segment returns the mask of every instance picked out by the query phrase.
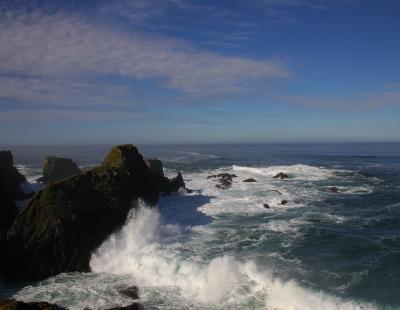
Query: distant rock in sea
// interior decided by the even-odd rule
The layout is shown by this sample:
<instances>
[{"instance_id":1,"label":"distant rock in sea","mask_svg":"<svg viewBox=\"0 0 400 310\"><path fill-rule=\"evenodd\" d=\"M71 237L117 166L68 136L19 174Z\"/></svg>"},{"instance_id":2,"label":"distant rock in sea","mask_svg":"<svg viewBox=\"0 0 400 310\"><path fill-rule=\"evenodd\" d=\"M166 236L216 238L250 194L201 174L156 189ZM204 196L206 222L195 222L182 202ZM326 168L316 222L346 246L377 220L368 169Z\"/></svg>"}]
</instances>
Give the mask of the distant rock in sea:
<instances>
[{"instance_id":1,"label":"distant rock in sea","mask_svg":"<svg viewBox=\"0 0 400 310\"><path fill-rule=\"evenodd\" d=\"M161 194L177 191L185 185L181 174L171 180L149 169L142 156L134 146L129 144L114 147L106 157L101 165L91 170L56 183L51 183L44 189L35 195L28 205L22 210L8 232L7 236L5 261L3 270L7 277L13 279L40 279L63 272L82 271L89 271L89 263L92 252L101 245L110 234L123 225L130 209L137 206L137 202L140 197L152 205L156 204Z\"/></svg>"},{"instance_id":2,"label":"distant rock in sea","mask_svg":"<svg viewBox=\"0 0 400 310\"><path fill-rule=\"evenodd\" d=\"M53 182L57 182L70 177L81 173L81 171L75 163L70 159L50 156L45 158L43 166L43 183L47 184Z\"/></svg>"},{"instance_id":3,"label":"distant rock in sea","mask_svg":"<svg viewBox=\"0 0 400 310\"><path fill-rule=\"evenodd\" d=\"M286 179L290 177L285 173L281 172L277 174L272 178Z\"/></svg>"}]
</instances>

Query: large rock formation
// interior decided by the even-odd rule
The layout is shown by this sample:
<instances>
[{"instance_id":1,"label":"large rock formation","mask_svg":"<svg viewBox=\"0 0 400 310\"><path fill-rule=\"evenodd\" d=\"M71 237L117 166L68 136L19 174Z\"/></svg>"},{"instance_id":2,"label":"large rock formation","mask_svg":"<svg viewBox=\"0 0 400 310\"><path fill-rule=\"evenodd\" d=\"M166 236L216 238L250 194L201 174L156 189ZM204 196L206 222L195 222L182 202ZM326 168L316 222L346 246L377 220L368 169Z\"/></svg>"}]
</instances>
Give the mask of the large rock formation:
<instances>
[{"instance_id":1,"label":"large rock formation","mask_svg":"<svg viewBox=\"0 0 400 310\"><path fill-rule=\"evenodd\" d=\"M163 176L164 176L163 165L161 161L162 160L154 159L147 159L145 161L147 165L150 169L151 170L158 173Z\"/></svg>"},{"instance_id":2,"label":"large rock formation","mask_svg":"<svg viewBox=\"0 0 400 310\"><path fill-rule=\"evenodd\" d=\"M75 163L70 159L50 156L45 158L43 166L43 183L47 184L51 182L57 182L70 177L81 173L81 171Z\"/></svg>"},{"instance_id":3,"label":"large rock formation","mask_svg":"<svg viewBox=\"0 0 400 310\"><path fill-rule=\"evenodd\" d=\"M89 271L89 262L92 252L113 232L123 224L130 209L136 205L138 199L142 198L151 204L155 204L159 197L160 193L175 191L185 186L180 175L172 181L150 170L137 150L133 145L120 145L112 149L101 165L91 170L56 183L51 183L34 197L27 207L23 209L10 229L7 236L7 250L6 261L4 270L7 277L18 279L38 279L64 272L77 271Z\"/></svg>"},{"instance_id":4,"label":"large rock formation","mask_svg":"<svg viewBox=\"0 0 400 310\"><path fill-rule=\"evenodd\" d=\"M13 157L11 151L0 151L0 237L1 239L1 234L9 228L16 217L18 212L14 202L16 200L23 200L29 198L31 195L24 193L20 186L24 182L26 181L25 177L19 173L17 169L13 165Z\"/></svg>"}]
</instances>

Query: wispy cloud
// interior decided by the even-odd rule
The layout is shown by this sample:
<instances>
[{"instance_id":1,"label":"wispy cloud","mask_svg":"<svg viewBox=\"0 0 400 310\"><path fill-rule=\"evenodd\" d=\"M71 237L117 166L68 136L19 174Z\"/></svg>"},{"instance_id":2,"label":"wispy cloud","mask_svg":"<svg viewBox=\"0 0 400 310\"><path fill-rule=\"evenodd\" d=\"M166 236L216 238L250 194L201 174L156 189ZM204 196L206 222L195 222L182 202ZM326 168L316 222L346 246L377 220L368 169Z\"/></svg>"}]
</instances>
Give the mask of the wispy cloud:
<instances>
[{"instance_id":1,"label":"wispy cloud","mask_svg":"<svg viewBox=\"0 0 400 310\"><path fill-rule=\"evenodd\" d=\"M92 23L78 16L71 16L61 13L50 15L35 12L33 13L6 13L1 15L0 28L0 69L10 90L7 97L13 97L13 89L23 87L27 96L41 88L54 87L54 91L46 91L52 99L62 95L58 90L57 82L46 85L38 85L41 80L69 78L87 80L95 76L114 76L142 80L159 80L163 86L191 95L216 95L246 91L254 81L263 81L290 77L290 72L277 60L255 60L238 57L230 57L203 50L199 50L184 42L138 32L123 33L106 26ZM21 76L25 79L5 78L6 75ZM16 98L23 99L26 95L17 95ZM81 87L76 85L71 88L77 89ZM90 91L91 85L87 85ZM0 96L4 97L3 91Z\"/></svg>"}]
</instances>

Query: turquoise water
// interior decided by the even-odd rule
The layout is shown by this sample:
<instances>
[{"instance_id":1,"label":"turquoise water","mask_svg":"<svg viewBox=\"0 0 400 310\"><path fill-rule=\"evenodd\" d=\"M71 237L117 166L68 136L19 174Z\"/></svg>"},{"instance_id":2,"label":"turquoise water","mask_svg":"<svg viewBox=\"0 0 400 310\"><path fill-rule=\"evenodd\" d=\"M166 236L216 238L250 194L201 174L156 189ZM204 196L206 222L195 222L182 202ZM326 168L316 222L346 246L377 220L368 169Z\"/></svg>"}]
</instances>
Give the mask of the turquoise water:
<instances>
[{"instance_id":1,"label":"turquoise water","mask_svg":"<svg viewBox=\"0 0 400 310\"><path fill-rule=\"evenodd\" d=\"M400 144L272 144L258 145L138 146L145 157L156 157L163 160L167 176L182 170L186 184L195 192L161 198L157 209L149 209L144 205L131 215L123 229L112 236L93 255L91 265L93 272L88 274L75 273L59 275L41 282L3 287L2 293L26 300L46 300L77 309L87 306L97 308L115 304L127 304L132 301L118 293L118 288L134 284L141 288L141 301L151 309L400 309ZM95 147L12 147L17 165L32 181L41 174L41 161L45 155L58 155L72 158L85 170L100 162L109 149L108 145ZM215 189L216 181L206 176L222 172L238 174L231 188L225 190ZM272 178L277 172L285 172L291 177L285 181ZM242 183L248 177L256 179L257 183ZM334 185L340 193L332 193L327 190ZM283 199L289 202L285 205L280 204ZM267 202L270 209L262 207Z\"/></svg>"}]
</instances>

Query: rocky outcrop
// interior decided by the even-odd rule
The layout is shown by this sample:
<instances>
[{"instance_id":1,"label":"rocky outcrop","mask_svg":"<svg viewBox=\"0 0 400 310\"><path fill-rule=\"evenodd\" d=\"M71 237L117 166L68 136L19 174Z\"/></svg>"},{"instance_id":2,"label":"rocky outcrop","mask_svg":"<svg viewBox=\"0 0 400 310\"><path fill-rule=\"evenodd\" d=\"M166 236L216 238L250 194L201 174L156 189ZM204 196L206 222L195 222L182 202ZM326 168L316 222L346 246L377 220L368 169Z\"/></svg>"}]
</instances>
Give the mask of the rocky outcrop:
<instances>
[{"instance_id":1,"label":"rocky outcrop","mask_svg":"<svg viewBox=\"0 0 400 310\"><path fill-rule=\"evenodd\" d=\"M75 163L71 159L51 156L45 158L43 165L43 183L47 184L53 182L57 182L70 177L81 173L81 171Z\"/></svg>"},{"instance_id":2,"label":"rocky outcrop","mask_svg":"<svg viewBox=\"0 0 400 310\"><path fill-rule=\"evenodd\" d=\"M136 148L132 145L120 145L112 149L106 157L101 165L91 170L56 183L51 183L43 190L35 195L27 207L22 210L7 234L7 247L4 270L8 278L21 279L40 279L63 272L82 271L89 271L89 262L92 252L113 232L123 224L130 209L136 206L138 198L142 198L150 204L155 204L158 200L160 193L176 191L185 184L180 174L171 181L150 170Z\"/></svg>"},{"instance_id":3,"label":"rocky outcrop","mask_svg":"<svg viewBox=\"0 0 400 310\"><path fill-rule=\"evenodd\" d=\"M158 173L163 176L164 176L163 165L161 161L162 160L154 159L149 159L145 160L146 164L150 169L151 170Z\"/></svg>"},{"instance_id":4,"label":"rocky outcrop","mask_svg":"<svg viewBox=\"0 0 400 310\"><path fill-rule=\"evenodd\" d=\"M124 289L120 289L119 292L119 293L134 299L139 299L139 289L138 287L134 285Z\"/></svg>"},{"instance_id":5,"label":"rocky outcrop","mask_svg":"<svg viewBox=\"0 0 400 310\"><path fill-rule=\"evenodd\" d=\"M48 303L46 302L31 302L27 303L13 299L7 299L3 300L0 300L0 310L66 310L66 308L61 307L57 305Z\"/></svg>"},{"instance_id":6,"label":"rocky outcrop","mask_svg":"<svg viewBox=\"0 0 400 310\"><path fill-rule=\"evenodd\" d=\"M272 178L286 179L290 177L285 173L281 172L279 173Z\"/></svg>"},{"instance_id":7,"label":"rocky outcrop","mask_svg":"<svg viewBox=\"0 0 400 310\"><path fill-rule=\"evenodd\" d=\"M226 189L230 187L232 185L233 179L237 177L238 176L234 174L224 173L219 173L221 174L207 176L207 179L215 179L220 183L214 186L217 188L222 189Z\"/></svg>"},{"instance_id":8,"label":"rocky outcrop","mask_svg":"<svg viewBox=\"0 0 400 310\"><path fill-rule=\"evenodd\" d=\"M18 171L13 165L13 156L11 151L0 151L0 237L1 239L1 234L9 228L16 217L18 212L14 202L16 200L23 200L31 197L33 193L29 194L25 194L21 188L21 183L25 182L26 178L18 172Z\"/></svg>"},{"instance_id":9,"label":"rocky outcrop","mask_svg":"<svg viewBox=\"0 0 400 310\"><path fill-rule=\"evenodd\" d=\"M244 180L242 181L244 182L251 183L254 182L258 182L253 178L249 178Z\"/></svg>"}]
</instances>

